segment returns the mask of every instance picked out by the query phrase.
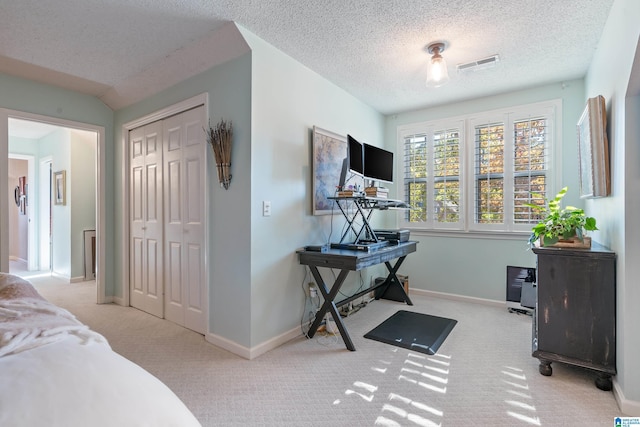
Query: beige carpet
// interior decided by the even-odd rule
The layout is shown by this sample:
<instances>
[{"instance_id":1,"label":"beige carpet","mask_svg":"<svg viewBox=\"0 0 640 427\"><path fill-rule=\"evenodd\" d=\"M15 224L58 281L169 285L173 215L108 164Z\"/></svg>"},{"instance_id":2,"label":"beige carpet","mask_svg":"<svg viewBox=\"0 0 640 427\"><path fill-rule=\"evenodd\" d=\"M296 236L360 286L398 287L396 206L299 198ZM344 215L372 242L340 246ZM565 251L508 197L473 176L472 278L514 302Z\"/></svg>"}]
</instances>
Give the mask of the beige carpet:
<instances>
[{"instance_id":1,"label":"beige carpet","mask_svg":"<svg viewBox=\"0 0 640 427\"><path fill-rule=\"evenodd\" d=\"M537 359L531 357L531 317L509 313L503 308L412 295L413 307L390 301L376 301L347 319L346 324L358 351L348 352L339 336L322 336L309 340L301 337L251 361L246 360L208 344L201 335L133 309L112 305L95 305L95 283L65 284L34 278L34 283L46 298L76 314L78 318L106 336L115 350L150 371L174 390L205 426L589 426L611 426L614 417L621 415L612 393L599 390L594 385L594 373L554 362L552 377L539 375ZM364 334L401 308L456 319L458 323L435 356L429 356L363 338Z\"/></svg>"}]
</instances>

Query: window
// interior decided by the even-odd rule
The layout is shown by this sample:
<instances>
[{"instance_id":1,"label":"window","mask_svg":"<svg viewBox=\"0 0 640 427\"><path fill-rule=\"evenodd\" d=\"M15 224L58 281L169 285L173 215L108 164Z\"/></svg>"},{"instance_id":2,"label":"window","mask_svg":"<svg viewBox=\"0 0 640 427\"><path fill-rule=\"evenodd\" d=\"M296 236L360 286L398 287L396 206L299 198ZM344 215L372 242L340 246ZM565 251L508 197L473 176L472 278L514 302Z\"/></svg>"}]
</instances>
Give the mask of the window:
<instances>
[{"instance_id":1,"label":"window","mask_svg":"<svg viewBox=\"0 0 640 427\"><path fill-rule=\"evenodd\" d=\"M429 126L424 127L422 132L406 134L404 138L404 168L405 174L404 183L405 201L415 208L409 211L407 219L409 223L426 225L430 227L447 228L460 228L462 223L461 200L461 175L463 132L462 121L436 123L441 127Z\"/></svg>"},{"instance_id":2,"label":"window","mask_svg":"<svg viewBox=\"0 0 640 427\"><path fill-rule=\"evenodd\" d=\"M531 225L538 222L539 218L526 204L544 204L546 196L550 193L553 179L551 172L552 153L557 149L555 124L558 120L560 100L453 119L420 123L399 128L399 145L402 153L404 180L401 192L403 199L413 207L405 216L402 226L430 230L491 231L503 232L530 231Z\"/></svg>"}]
</instances>

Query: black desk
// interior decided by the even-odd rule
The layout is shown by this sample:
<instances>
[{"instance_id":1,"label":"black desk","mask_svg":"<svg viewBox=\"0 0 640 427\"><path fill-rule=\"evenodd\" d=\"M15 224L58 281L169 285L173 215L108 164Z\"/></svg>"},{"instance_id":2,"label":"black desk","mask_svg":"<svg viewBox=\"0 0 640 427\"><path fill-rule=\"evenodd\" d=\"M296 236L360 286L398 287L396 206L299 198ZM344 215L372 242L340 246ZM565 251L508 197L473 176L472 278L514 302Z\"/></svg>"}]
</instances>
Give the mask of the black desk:
<instances>
[{"instance_id":1,"label":"black desk","mask_svg":"<svg viewBox=\"0 0 640 427\"><path fill-rule=\"evenodd\" d=\"M346 346L350 351L356 351L354 346L338 311L339 307L373 290L382 287L386 288L376 298L384 298L384 293L391 287L398 289L404 297L404 301L409 305L413 305L396 275L397 271L408 254L416 251L417 242L411 241L387 246L370 252L342 249L330 249L326 252L298 251L300 264L309 266L312 274L324 299L324 303L316 314L315 319L308 333L309 338L313 337L326 313L330 312L336 324ZM385 263L389 273L385 281L370 287L337 303L333 302L350 270L357 271L377 264ZM318 271L318 267L335 268L340 269L340 272L331 288L327 287ZM391 261L397 259L395 265L391 266Z\"/></svg>"}]
</instances>

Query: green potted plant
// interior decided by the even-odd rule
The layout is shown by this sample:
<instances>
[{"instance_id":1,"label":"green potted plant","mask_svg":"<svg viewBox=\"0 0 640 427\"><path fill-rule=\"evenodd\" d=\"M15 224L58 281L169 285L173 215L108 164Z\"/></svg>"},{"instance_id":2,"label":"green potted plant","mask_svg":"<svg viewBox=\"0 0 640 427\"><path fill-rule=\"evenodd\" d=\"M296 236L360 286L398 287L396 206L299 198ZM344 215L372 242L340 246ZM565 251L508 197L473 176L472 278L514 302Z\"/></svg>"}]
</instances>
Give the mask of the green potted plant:
<instances>
[{"instance_id":1,"label":"green potted plant","mask_svg":"<svg viewBox=\"0 0 640 427\"><path fill-rule=\"evenodd\" d=\"M573 241L577 238L580 243L584 243L584 232L598 230L595 218L586 216L583 209L579 209L572 206L561 208L561 200L568 191L568 186L558 192L554 199L548 201L547 206L535 204L525 204L533 210L540 213L543 217L532 229L532 233L529 239L529 244L533 245L536 241L541 240L542 246L551 246L562 241Z\"/></svg>"}]
</instances>

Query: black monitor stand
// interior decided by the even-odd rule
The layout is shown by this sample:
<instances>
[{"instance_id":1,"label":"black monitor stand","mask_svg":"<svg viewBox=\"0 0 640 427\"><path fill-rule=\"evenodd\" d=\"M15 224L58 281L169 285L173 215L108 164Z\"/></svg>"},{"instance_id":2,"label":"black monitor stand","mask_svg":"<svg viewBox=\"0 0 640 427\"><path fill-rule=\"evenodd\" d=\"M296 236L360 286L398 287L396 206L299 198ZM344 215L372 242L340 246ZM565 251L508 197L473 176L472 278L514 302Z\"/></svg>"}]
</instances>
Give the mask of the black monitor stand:
<instances>
[{"instance_id":1,"label":"black monitor stand","mask_svg":"<svg viewBox=\"0 0 640 427\"><path fill-rule=\"evenodd\" d=\"M396 201L372 197L358 196L350 196L348 197L329 197L329 199L333 199L346 219L348 226L342 235L339 242L330 244L332 248L365 251L371 251L390 245L389 241L381 240L377 237L375 232L370 225L370 219L374 210L388 209L389 203L396 203ZM354 241L347 241L347 236L351 230L355 235ZM362 225L358 228L356 222L361 217ZM351 205L356 207L352 210L349 209Z\"/></svg>"}]
</instances>

